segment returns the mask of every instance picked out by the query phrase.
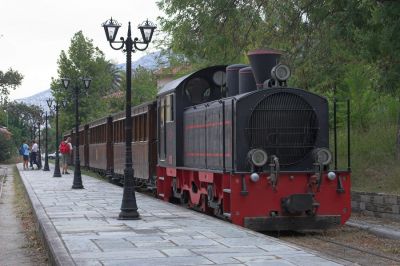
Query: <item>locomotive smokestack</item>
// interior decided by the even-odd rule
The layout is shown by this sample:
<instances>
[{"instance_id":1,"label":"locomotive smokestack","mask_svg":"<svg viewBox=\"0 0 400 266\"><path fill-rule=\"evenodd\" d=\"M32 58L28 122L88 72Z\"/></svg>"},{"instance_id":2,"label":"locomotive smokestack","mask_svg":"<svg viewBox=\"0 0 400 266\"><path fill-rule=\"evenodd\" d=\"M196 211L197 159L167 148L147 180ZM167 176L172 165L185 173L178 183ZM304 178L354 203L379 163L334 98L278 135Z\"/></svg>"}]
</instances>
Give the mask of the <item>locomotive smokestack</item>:
<instances>
[{"instance_id":1,"label":"locomotive smokestack","mask_svg":"<svg viewBox=\"0 0 400 266\"><path fill-rule=\"evenodd\" d=\"M278 64L280 57L282 53L280 51L269 49L258 49L260 50L249 51L248 55L257 86L257 89L263 89L263 84L266 80L271 78L271 71L274 66Z\"/></svg>"},{"instance_id":2,"label":"locomotive smokestack","mask_svg":"<svg viewBox=\"0 0 400 266\"><path fill-rule=\"evenodd\" d=\"M257 89L256 84L254 77L253 72L251 67L246 67L239 70L239 94L240 94L252 91Z\"/></svg>"},{"instance_id":3,"label":"locomotive smokestack","mask_svg":"<svg viewBox=\"0 0 400 266\"><path fill-rule=\"evenodd\" d=\"M227 81L226 81L228 89L227 97L228 96L234 96L238 94L239 94L239 70L243 68L248 67L248 65L240 64L233 64L235 65L231 65L226 68L226 77Z\"/></svg>"}]
</instances>

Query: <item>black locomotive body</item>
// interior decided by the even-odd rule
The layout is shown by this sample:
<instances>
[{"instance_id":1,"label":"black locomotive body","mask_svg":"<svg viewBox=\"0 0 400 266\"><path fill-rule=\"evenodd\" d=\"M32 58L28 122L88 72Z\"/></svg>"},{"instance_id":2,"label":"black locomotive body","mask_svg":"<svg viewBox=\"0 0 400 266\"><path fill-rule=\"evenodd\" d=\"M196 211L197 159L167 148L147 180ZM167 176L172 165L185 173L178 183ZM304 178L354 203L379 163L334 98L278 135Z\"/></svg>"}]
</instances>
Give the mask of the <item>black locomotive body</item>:
<instances>
[{"instance_id":1,"label":"black locomotive body","mask_svg":"<svg viewBox=\"0 0 400 266\"><path fill-rule=\"evenodd\" d=\"M344 223L350 216L350 171L329 171L329 164L332 158L329 148L329 122L328 101L323 97L307 91L286 86L288 67L279 64L280 53L273 50L259 50L249 53L251 67L244 65L216 66L204 69L171 82L161 89L158 95L158 130L159 136L157 190L159 197L165 200L177 199L193 208L227 218L234 223L259 230L309 229L326 228Z\"/></svg>"}]
</instances>

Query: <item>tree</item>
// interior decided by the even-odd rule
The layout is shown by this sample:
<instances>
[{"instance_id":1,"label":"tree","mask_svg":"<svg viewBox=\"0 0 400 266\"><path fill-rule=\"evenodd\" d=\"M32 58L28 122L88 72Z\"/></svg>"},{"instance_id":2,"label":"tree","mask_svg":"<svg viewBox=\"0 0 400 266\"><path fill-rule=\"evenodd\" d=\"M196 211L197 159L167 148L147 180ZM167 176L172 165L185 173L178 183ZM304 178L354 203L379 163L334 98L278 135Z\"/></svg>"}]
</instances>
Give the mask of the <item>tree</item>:
<instances>
[{"instance_id":1,"label":"tree","mask_svg":"<svg viewBox=\"0 0 400 266\"><path fill-rule=\"evenodd\" d=\"M0 156L0 162L3 162L9 159L13 156L15 152L14 151L16 150L7 134L3 133L0 127L0 151L1 149Z\"/></svg>"},{"instance_id":2,"label":"tree","mask_svg":"<svg viewBox=\"0 0 400 266\"><path fill-rule=\"evenodd\" d=\"M14 71L11 67L7 72L4 72L0 70L0 104L4 104L8 100L8 96L10 92L10 90L14 90L20 85L23 78L22 73L21 75L18 71Z\"/></svg>"},{"instance_id":3,"label":"tree","mask_svg":"<svg viewBox=\"0 0 400 266\"><path fill-rule=\"evenodd\" d=\"M353 125L367 131L370 124L369 118L374 116L371 106L382 104L382 99L389 95L400 100L400 23L399 17L400 5L399 1L383 0L327 0L323 1L305 0L282 1L278 0L213 0L204 2L200 0L161 0L157 3L166 15L160 19L160 27L171 36L163 40L162 44L166 50L172 49L172 53L181 54L193 64L209 65L214 64L247 63L244 53L255 48L273 48L282 50L285 54L283 61L291 66L294 74L288 84L290 85L317 92L330 98L336 97L351 98L353 108ZM399 113L397 138L398 156L400 160L400 115Z\"/></svg>"},{"instance_id":4,"label":"tree","mask_svg":"<svg viewBox=\"0 0 400 266\"><path fill-rule=\"evenodd\" d=\"M157 94L157 82L154 73L150 70L148 70L140 66L133 71L132 84L132 94L133 96L132 103L134 106L144 102L150 101L155 99Z\"/></svg>"},{"instance_id":5,"label":"tree","mask_svg":"<svg viewBox=\"0 0 400 266\"><path fill-rule=\"evenodd\" d=\"M68 102L67 106L60 118L61 131L71 129L75 123L74 100L73 87L77 85L82 87L82 83L74 84L75 80L79 82L79 77L88 77L92 78L92 83L87 93L82 90L79 99L79 111L80 121L84 123L108 114L105 101L104 96L110 93L115 87L116 72L114 68L110 66L110 62L106 60L103 53L99 48L94 46L92 40L85 37L81 30L72 37L70 46L66 52L62 49L58 62L58 77L53 79L51 85L51 89L55 98L59 100L64 99ZM68 90L65 90L61 84L60 79L64 77L68 77L73 81Z\"/></svg>"},{"instance_id":6,"label":"tree","mask_svg":"<svg viewBox=\"0 0 400 266\"><path fill-rule=\"evenodd\" d=\"M244 52L255 41L256 37L253 29L258 27L261 21L261 4L256 1L246 1L216 0L209 1L195 0L190 1L186 0L162 0L157 3L167 16L159 18L161 23L161 28L171 37L166 39L163 43L165 47L170 48L175 52L184 54L193 63L205 64L214 63L220 64L237 62L243 60Z\"/></svg>"},{"instance_id":7,"label":"tree","mask_svg":"<svg viewBox=\"0 0 400 266\"><path fill-rule=\"evenodd\" d=\"M27 105L21 102L14 102L16 101L8 103L7 108L8 117L9 123L9 129L12 133L15 144L18 145L22 140L31 138L30 134L31 128L32 130L33 125L36 125L37 121L41 121L41 107L34 105Z\"/></svg>"},{"instance_id":8,"label":"tree","mask_svg":"<svg viewBox=\"0 0 400 266\"><path fill-rule=\"evenodd\" d=\"M31 105L27 105L23 103L19 103L14 101L15 102L10 102L5 105L0 106L0 110L3 106L7 113L8 125L8 130L12 135L11 139L4 136L4 134L0 134L0 150L2 151L0 154L0 161L6 160L15 155L15 152L20 145L21 145L22 141L31 139L31 132L33 125L37 125L35 123L41 119L41 110L39 106Z\"/></svg>"},{"instance_id":9,"label":"tree","mask_svg":"<svg viewBox=\"0 0 400 266\"><path fill-rule=\"evenodd\" d=\"M149 70L140 66L133 70L132 80L131 78L132 86L132 105L135 106L145 102L150 101L155 99L157 94L157 83L156 78L152 70ZM125 107L125 103L126 81L125 77L122 77L119 89L105 98L108 104L108 109L111 113L116 112L122 111Z\"/></svg>"}]
</instances>

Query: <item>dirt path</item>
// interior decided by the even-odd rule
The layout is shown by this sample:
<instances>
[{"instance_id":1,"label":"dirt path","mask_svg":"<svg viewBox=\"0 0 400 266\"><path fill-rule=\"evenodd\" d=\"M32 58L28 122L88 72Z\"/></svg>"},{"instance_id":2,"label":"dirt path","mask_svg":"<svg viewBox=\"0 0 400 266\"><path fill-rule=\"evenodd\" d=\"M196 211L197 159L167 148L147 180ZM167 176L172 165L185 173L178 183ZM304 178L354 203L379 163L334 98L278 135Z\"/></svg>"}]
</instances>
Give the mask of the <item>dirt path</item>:
<instances>
[{"instance_id":1,"label":"dirt path","mask_svg":"<svg viewBox=\"0 0 400 266\"><path fill-rule=\"evenodd\" d=\"M13 165L1 165L0 167L8 167L7 176L3 184L1 197L0 200L0 265L4 266L13 265L48 265L40 252L31 247L30 242L28 241L20 220L17 216L17 213L15 204L15 188L13 172ZM28 226L34 226L32 223Z\"/></svg>"}]
</instances>

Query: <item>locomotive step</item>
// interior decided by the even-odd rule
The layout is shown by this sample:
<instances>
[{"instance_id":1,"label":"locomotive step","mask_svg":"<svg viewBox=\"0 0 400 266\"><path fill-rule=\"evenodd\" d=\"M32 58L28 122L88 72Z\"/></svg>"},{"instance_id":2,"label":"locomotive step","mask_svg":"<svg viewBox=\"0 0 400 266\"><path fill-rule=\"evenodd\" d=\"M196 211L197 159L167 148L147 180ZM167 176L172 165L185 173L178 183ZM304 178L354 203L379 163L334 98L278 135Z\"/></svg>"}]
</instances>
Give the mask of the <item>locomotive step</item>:
<instances>
[{"instance_id":1,"label":"locomotive step","mask_svg":"<svg viewBox=\"0 0 400 266\"><path fill-rule=\"evenodd\" d=\"M225 212L224 214L223 212L223 216L228 217L226 218L231 218L231 213L229 213Z\"/></svg>"}]
</instances>

